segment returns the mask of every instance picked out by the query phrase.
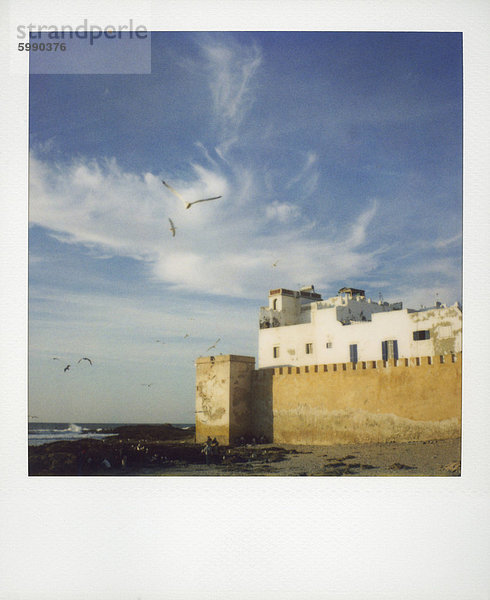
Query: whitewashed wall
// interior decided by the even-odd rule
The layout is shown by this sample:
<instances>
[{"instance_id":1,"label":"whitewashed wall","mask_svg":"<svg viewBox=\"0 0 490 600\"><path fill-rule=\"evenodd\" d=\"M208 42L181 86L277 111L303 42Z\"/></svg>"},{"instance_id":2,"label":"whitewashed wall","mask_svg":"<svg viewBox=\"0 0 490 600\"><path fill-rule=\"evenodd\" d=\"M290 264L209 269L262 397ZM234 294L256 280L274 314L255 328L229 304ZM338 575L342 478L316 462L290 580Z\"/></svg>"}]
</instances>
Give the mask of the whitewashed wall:
<instances>
[{"instance_id":1,"label":"whitewashed wall","mask_svg":"<svg viewBox=\"0 0 490 600\"><path fill-rule=\"evenodd\" d=\"M335 299L311 304L310 310L302 310L299 324L259 329L259 368L286 365L297 366L346 362L350 361L349 346L357 343L358 361L382 359L382 342L386 340L397 340L399 358L434 355L461 351L461 311L457 306L434 308L419 312L410 312L406 309L392 311L391 306L356 299L331 304L329 308L320 308ZM350 314L354 318L360 318L361 311L370 321L354 321L344 326L338 319ZM430 340L413 341L413 332L417 330L430 330ZM279 356L274 359L272 350L275 346L279 347ZM310 355L306 353L306 343L311 343L313 351ZM287 310L289 319L293 311L289 300ZM327 342L332 344L331 348L326 347Z\"/></svg>"}]
</instances>

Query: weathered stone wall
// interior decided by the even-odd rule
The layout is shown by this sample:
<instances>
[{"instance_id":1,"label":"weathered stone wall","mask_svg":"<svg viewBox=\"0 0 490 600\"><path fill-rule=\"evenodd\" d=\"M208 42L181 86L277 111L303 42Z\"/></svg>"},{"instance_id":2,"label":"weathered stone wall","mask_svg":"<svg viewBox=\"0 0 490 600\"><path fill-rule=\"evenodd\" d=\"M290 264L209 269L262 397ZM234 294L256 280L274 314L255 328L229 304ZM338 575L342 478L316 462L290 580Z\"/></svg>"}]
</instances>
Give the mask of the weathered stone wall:
<instances>
[{"instance_id":1,"label":"weathered stone wall","mask_svg":"<svg viewBox=\"0 0 490 600\"><path fill-rule=\"evenodd\" d=\"M252 419L250 393L252 386L252 379L255 363L255 358L232 355L221 355L214 357L202 357L196 360L196 443L205 442L208 436L216 437L219 443L227 445L237 437L250 430Z\"/></svg>"},{"instance_id":2,"label":"weathered stone wall","mask_svg":"<svg viewBox=\"0 0 490 600\"><path fill-rule=\"evenodd\" d=\"M228 443L229 435L229 363L222 360L211 359L211 357L199 358L196 362L196 442L206 442L207 436L216 437L220 443Z\"/></svg>"},{"instance_id":3,"label":"weathered stone wall","mask_svg":"<svg viewBox=\"0 0 490 600\"><path fill-rule=\"evenodd\" d=\"M273 412L272 407L273 397L272 393L273 385L274 369L260 369L253 373L251 400L253 419L253 434L257 439L263 436L269 442L273 442Z\"/></svg>"},{"instance_id":4,"label":"weathered stone wall","mask_svg":"<svg viewBox=\"0 0 490 600\"><path fill-rule=\"evenodd\" d=\"M230 362L230 406L229 417L230 421L229 434L230 442L243 435L251 435L253 426L253 420L251 396L252 382L255 364L255 359L246 357L241 357L233 356Z\"/></svg>"},{"instance_id":5,"label":"weathered stone wall","mask_svg":"<svg viewBox=\"0 0 490 600\"><path fill-rule=\"evenodd\" d=\"M371 361L355 365L351 363L293 368L274 369L272 392L273 424L273 437L275 443L310 444L358 443L439 439L461 436L461 353L454 355L405 359L394 361Z\"/></svg>"},{"instance_id":6,"label":"weathered stone wall","mask_svg":"<svg viewBox=\"0 0 490 600\"><path fill-rule=\"evenodd\" d=\"M205 441L208 435L216 437L221 444L229 444L242 435L264 436L275 443L316 444L359 443L443 439L461 436L461 393L462 357L459 353L440 356L382 361L305 366L254 370L254 359L249 357L225 356L201 358L197 362L196 413L196 441Z\"/></svg>"}]
</instances>

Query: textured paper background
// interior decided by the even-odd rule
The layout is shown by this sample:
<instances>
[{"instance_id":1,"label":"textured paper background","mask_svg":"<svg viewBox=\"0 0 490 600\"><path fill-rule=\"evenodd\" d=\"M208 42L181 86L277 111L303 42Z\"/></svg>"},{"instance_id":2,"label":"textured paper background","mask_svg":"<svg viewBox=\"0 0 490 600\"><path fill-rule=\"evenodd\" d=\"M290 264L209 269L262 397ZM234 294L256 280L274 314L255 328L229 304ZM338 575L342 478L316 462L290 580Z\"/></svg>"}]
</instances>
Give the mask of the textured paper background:
<instances>
[{"instance_id":1,"label":"textured paper background","mask_svg":"<svg viewBox=\"0 0 490 600\"><path fill-rule=\"evenodd\" d=\"M488 295L489 86L488 79L489 46L488 31L490 10L486 2L435 2L203 1L141 2L3 2L1 69L3 74L1 119L2 215L2 387L0 453L0 513L2 517L0 599L146 599L207 597L216 599L267 598L429 598L489 598L488 432L489 414L486 344L486 299ZM58 22L62 16L65 23L77 23L88 17L97 23L136 17L151 30L382 30L463 31L465 96L464 187L464 338L463 473L461 478L300 478L280 480L276 478L27 478L27 115L27 65L16 51L15 28L20 22Z\"/></svg>"}]
</instances>

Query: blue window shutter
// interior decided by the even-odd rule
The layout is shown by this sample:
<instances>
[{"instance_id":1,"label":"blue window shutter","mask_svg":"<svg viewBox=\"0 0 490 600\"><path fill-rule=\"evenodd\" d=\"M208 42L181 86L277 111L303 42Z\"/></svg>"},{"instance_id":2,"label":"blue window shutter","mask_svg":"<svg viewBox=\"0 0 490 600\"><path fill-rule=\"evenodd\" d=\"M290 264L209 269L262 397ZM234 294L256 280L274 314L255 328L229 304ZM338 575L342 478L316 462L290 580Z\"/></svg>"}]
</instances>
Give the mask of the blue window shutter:
<instances>
[{"instance_id":1,"label":"blue window shutter","mask_svg":"<svg viewBox=\"0 0 490 600\"><path fill-rule=\"evenodd\" d=\"M350 362L355 363L359 362L358 361L357 350L357 344L351 344L350 347Z\"/></svg>"},{"instance_id":2,"label":"blue window shutter","mask_svg":"<svg viewBox=\"0 0 490 600\"><path fill-rule=\"evenodd\" d=\"M393 340L393 349L394 359L397 360L398 360L398 345L397 340Z\"/></svg>"},{"instance_id":3,"label":"blue window shutter","mask_svg":"<svg viewBox=\"0 0 490 600\"><path fill-rule=\"evenodd\" d=\"M383 340L382 345L382 360L387 360L388 354L387 346L387 342Z\"/></svg>"}]
</instances>

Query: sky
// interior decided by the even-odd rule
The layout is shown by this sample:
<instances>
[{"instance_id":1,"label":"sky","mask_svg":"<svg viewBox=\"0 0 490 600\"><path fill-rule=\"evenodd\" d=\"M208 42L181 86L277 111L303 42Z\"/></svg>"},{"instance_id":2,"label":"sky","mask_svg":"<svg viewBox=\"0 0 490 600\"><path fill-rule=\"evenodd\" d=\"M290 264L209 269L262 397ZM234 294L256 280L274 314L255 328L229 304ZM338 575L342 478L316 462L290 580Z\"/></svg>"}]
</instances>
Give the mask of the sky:
<instances>
[{"instance_id":1,"label":"sky","mask_svg":"<svg viewBox=\"0 0 490 600\"><path fill-rule=\"evenodd\" d=\"M294 289L311 284L327 299L345 285L365 289L368 297L402 302L407 307L461 301L462 196L462 47L459 33L394 33L250 32L154 32L151 37L151 74L31 75L29 85L29 413L41 421L194 423L196 358L212 353L257 356L259 306L268 305L268 290L279 287ZM220 199L188 208L160 182L163 178L189 200L221 195ZM169 217L176 224L175 238L169 230Z\"/></svg>"}]
</instances>

